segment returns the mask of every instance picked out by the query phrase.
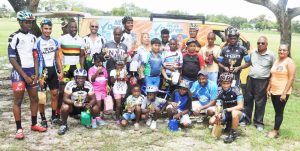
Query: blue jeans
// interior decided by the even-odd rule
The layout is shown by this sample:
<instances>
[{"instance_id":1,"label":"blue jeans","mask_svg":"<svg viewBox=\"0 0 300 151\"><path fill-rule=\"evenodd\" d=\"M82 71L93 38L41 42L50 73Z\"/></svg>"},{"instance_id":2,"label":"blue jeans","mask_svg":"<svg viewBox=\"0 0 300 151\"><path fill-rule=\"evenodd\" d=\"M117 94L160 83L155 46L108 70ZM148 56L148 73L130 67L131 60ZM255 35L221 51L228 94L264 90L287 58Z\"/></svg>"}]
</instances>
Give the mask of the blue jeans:
<instances>
[{"instance_id":1,"label":"blue jeans","mask_svg":"<svg viewBox=\"0 0 300 151\"><path fill-rule=\"evenodd\" d=\"M124 113L123 116L124 119L128 121L131 120L135 119L136 115L135 117L135 113Z\"/></svg>"},{"instance_id":2,"label":"blue jeans","mask_svg":"<svg viewBox=\"0 0 300 151\"><path fill-rule=\"evenodd\" d=\"M150 76L145 76L145 83L146 87L149 86L157 86L155 87L159 88L160 82L160 76L152 76L154 77Z\"/></svg>"},{"instance_id":3,"label":"blue jeans","mask_svg":"<svg viewBox=\"0 0 300 151\"><path fill-rule=\"evenodd\" d=\"M218 72L208 72L208 79L211 81L215 82L217 85L218 76Z\"/></svg>"}]
</instances>

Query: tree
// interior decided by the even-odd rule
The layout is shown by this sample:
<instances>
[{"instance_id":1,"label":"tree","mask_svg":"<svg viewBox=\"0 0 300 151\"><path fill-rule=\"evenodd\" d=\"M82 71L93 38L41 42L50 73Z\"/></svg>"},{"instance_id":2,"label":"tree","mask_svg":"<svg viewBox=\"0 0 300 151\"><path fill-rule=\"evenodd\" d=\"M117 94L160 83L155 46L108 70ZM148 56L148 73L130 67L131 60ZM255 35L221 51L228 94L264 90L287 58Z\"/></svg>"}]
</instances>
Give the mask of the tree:
<instances>
[{"instance_id":1,"label":"tree","mask_svg":"<svg viewBox=\"0 0 300 151\"><path fill-rule=\"evenodd\" d=\"M8 0L11 5L16 13L23 10L28 10L34 13L37 12L38 7L39 3L40 0ZM34 22L33 27L32 33L38 37L42 34L41 33L40 29L36 23L35 24Z\"/></svg>"},{"instance_id":2,"label":"tree","mask_svg":"<svg viewBox=\"0 0 300 151\"><path fill-rule=\"evenodd\" d=\"M165 13L167 14L178 15L190 15L186 12L185 12L178 10L169 10Z\"/></svg>"},{"instance_id":3,"label":"tree","mask_svg":"<svg viewBox=\"0 0 300 151\"><path fill-rule=\"evenodd\" d=\"M280 38L281 36L280 43L285 43L289 44L289 50L291 47L291 40L292 36L291 27L291 20L295 17L299 15L300 15L300 7L290 8L285 7L287 6L288 0L278 0L277 4L275 4L270 0L244 0L246 1L255 4L261 5L267 8L272 11L275 15L277 20L278 25L279 23Z\"/></svg>"},{"instance_id":4,"label":"tree","mask_svg":"<svg viewBox=\"0 0 300 151\"><path fill-rule=\"evenodd\" d=\"M237 28L240 29L242 24L247 23L247 19L242 17L232 17L230 21L230 23L232 26Z\"/></svg>"},{"instance_id":5,"label":"tree","mask_svg":"<svg viewBox=\"0 0 300 151\"><path fill-rule=\"evenodd\" d=\"M122 5L122 6L117 8L113 8L111 14L114 16L128 16L126 15L130 16L143 17L149 17L151 12L144 8L141 8L136 6L132 3L125 3L123 4Z\"/></svg>"}]
</instances>

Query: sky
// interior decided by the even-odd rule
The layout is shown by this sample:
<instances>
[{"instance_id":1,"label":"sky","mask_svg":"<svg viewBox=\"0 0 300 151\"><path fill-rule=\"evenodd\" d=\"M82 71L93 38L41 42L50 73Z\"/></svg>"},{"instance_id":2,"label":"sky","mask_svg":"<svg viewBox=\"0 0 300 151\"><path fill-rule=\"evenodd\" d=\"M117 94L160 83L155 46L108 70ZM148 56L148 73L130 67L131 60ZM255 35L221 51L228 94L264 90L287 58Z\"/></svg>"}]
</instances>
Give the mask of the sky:
<instances>
[{"instance_id":1,"label":"sky","mask_svg":"<svg viewBox=\"0 0 300 151\"><path fill-rule=\"evenodd\" d=\"M268 19L275 21L275 16L271 11L266 8L262 6L249 3L243 0L77 0L82 2L85 6L99 9L104 11L108 11L112 10L112 8L116 7L120 7L124 3L132 3L141 8L145 8L154 13L164 13L169 10L178 10L186 12L190 14L190 15L194 15L198 13L202 13L206 15L209 14L222 14L230 17L237 16L243 17L249 20L258 16L262 14L266 15ZM300 0L289 0L288 4L288 8L300 7ZM0 0L0 4L7 4L9 7L10 5L7 0ZM293 19L296 20L300 20L300 16ZM276 3L279 0L270 0Z\"/></svg>"}]
</instances>

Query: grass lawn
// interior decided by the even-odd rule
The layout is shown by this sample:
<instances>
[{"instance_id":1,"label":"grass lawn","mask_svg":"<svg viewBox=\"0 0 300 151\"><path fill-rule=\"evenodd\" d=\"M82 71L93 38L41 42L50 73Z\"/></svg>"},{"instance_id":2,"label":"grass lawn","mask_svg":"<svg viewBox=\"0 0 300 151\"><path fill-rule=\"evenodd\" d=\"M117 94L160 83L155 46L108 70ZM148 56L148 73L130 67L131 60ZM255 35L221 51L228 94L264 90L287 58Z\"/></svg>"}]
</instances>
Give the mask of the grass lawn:
<instances>
[{"instance_id":1,"label":"grass lawn","mask_svg":"<svg viewBox=\"0 0 300 151\"><path fill-rule=\"evenodd\" d=\"M57 128L51 127L46 134L35 134L30 133L29 127L26 127L28 137L23 141L14 141L13 136L15 127L11 110L11 91L0 88L0 96L5 96L0 102L0 131L0 150L32 150L47 149L60 150L64 149L77 150L81 149L86 150L92 150L91 146L98 146L93 149L112 150L172 150L178 150L180 146L175 144L180 144L185 148L192 150L199 150L199 148L204 148L210 150L223 149L236 150L238 146L241 146L240 150L300 150L300 131L299 127L300 123L299 117L300 101L300 80L298 80L300 74L298 71L294 87L293 94L288 101L285 109L284 120L281 129L279 139L267 139L264 134L273 128L274 120L274 110L270 98L268 101L265 114L265 129L263 133L257 132L254 126L240 127L242 135L236 142L230 145L224 145L222 141L218 141L210 137L210 131L207 127L200 124L195 124L194 127L187 132L183 132L174 133L170 132L166 129L166 125L160 125L158 132L151 132L143 126L142 130L138 133L131 130L125 130L115 127L113 121L110 126L94 130L86 130L77 124L79 122L71 122L71 130L67 136L60 136L56 135ZM0 58L7 55L7 39L9 35L18 29L18 22L0 19ZM269 41L269 47L276 55L279 44L279 33L266 31L259 32L255 31L242 31L250 41L253 48L255 48L257 39L260 35L264 35L268 37ZM300 34L293 34L292 49L292 56L297 65L297 69L300 69L300 43ZM24 120L25 125L29 126L29 122L28 97L26 97L23 107L24 112L22 116L28 120ZM53 37L57 38L60 32L60 28L59 24L54 24L55 31ZM50 106L48 105L48 115L50 115ZM91 136L96 140L90 140ZM35 148L37 146L41 147L39 149ZM71 145L70 142L76 142Z\"/></svg>"}]
</instances>

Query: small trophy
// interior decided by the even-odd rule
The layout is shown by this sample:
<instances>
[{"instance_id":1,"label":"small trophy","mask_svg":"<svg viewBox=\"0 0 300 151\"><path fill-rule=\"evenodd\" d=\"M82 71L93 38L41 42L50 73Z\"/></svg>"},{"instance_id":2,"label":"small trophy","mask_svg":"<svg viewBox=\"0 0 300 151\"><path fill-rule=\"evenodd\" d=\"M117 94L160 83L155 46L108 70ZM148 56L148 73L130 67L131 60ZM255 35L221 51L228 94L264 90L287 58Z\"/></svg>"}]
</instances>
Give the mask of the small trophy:
<instances>
[{"instance_id":1,"label":"small trophy","mask_svg":"<svg viewBox=\"0 0 300 151\"><path fill-rule=\"evenodd\" d=\"M229 71L232 72L233 72L234 68L233 66L236 62L237 61L236 58L230 58L229 61L229 66L230 64Z\"/></svg>"},{"instance_id":2,"label":"small trophy","mask_svg":"<svg viewBox=\"0 0 300 151\"><path fill-rule=\"evenodd\" d=\"M108 48L105 48L102 50L104 54L104 58L107 60L110 58L109 53L109 52Z\"/></svg>"}]
</instances>

